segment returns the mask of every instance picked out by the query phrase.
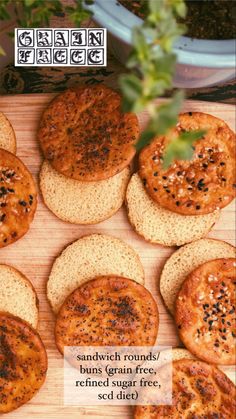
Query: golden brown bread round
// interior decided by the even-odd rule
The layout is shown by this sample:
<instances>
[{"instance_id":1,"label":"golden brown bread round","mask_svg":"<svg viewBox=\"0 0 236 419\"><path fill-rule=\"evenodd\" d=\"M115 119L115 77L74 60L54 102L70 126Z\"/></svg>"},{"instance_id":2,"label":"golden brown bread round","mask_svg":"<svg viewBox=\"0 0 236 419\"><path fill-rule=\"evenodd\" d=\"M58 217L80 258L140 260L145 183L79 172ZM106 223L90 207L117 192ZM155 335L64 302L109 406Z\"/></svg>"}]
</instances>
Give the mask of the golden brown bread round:
<instances>
[{"instance_id":1,"label":"golden brown bread round","mask_svg":"<svg viewBox=\"0 0 236 419\"><path fill-rule=\"evenodd\" d=\"M184 418L193 419L232 419L235 415L235 386L224 373L214 366L198 361L187 359L183 359L173 362L172 389L173 400L172 405L148 406L136 406L134 414L134 419L180 419Z\"/></svg>"},{"instance_id":2,"label":"golden brown bread round","mask_svg":"<svg viewBox=\"0 0 236 419\"><path fill-rule=\"evenodd\" d=\"M154 344L157 336L159 320L158 309L155 301L149 291L141 285L129 279L117 276L102 276L90 281L76 289L65 301L59 311L56 322L55 332L56 344L62 354L65 346L148 346Z\"/></svg>"},{"instance_id":3,"label":"golden brown bread round","mask_svg":"<svg viewBox=\"0 0 236 419\"><path fill-rule=\"evenodd\" d=\"M30 327L28 323L12 315L2 312L0 314L0 386L1 390L0 395L0 413L6 413L15 409L29 401L44 383L46 377L47 367L47 355L43 344L39 335L34 329Z\"/></svg>"},{"instance_id":4,"label":"golden brown bread round","mask_svg":"<svg viewBox=\"0 0 236 419\"><path fill-rule=\"evenodd\" d=\"M236 259L232 258L226 259L218 259L207 262L196 269L186 278L177 296L175 308L175 318L179 333L181 339L188 350L201 359L207 362L225 365L233 365L236 361L236 353L235 349L236 337L236 300L235 296L236 284Z\"/></svg>"},{"instance_id":5,"label":"golden brown bread round","mask_svg":"<svg viewBox=\"0 0 236 419\"><path fill-rule=\"evenodd\" d=\"M139 163L139 174L151 198L161 206L171 211L186 215L197 215L210 213L227 205L234 199L236 191L236 177L235 168L236 164L235 151L235 135L225 122L210 115L198 112L191 112L179 115L179 122L175 128L166 136L158 137L151 142L151 144L144 148L140 154ZM205 135L194 143L194 157L189 161L185 160L175 160L167 170L162 167L162 160L164 149L170 140L171 136L178 136L179 132L197 130L200 129L208 130Z\"/></svg>"},{"instance_id":6,"label":"golden brown bread round","mask_svg":"<svg viewBox=\"0 0 236 419\"><path fill-rule=\"evenodd\" d=\"M55 98L44 112L39 126L38 137L45 157L58 172L70 178L82 181L93 181L105 179L115 175L128 166L135 153L134 145L139 135L139 126L137 116L131 113L121 113L121 98L119 94L104 85L96 85L69 89Z\"/></svg>"},{"instance_id":7,"label":"golden brown bread round","mask_svg":"<svg viewBox=\"0 0 236 419\"><path fill-rule=\"evenodd\" d=\"M0 248L8 245L16 241L24 235L28 230L31 222L34 216L37 204L37 194L35 184L31 174L21 160L6 150L0 149Z\"/></svg>"}]
</instances>

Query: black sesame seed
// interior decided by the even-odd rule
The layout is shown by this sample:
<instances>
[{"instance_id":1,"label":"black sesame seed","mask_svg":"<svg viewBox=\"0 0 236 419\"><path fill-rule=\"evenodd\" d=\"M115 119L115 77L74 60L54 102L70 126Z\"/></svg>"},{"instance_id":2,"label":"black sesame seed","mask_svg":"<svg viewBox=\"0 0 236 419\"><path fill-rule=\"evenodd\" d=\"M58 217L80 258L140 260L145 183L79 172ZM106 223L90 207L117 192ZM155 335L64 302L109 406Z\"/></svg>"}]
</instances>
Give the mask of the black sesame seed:
<instances>
[{"instance_id":1,"label":"black sesame seed","mask_svg":"<svg viewBox=\"0 0 236 419\"><path fill-rule=\"evenodd\" d=\"M221 338L226 341L227 340L226 336L222 336Z\"/></svg>"},{"instance_id":2,"label":"black sesame seed","mask_svg":"<svg viewBox=\"0 0 236 419\"><path fill-rule=\"evenodd\" d=\"M162 176L162 179L165 180L168 178L166 176Z\"/></svg>"},{"instance_id":3,"label":"black sesame seed","mask_svg":"<svg viewBox=\"0 0 236 419\"><path fill-rule=\"evenodd\" d=\"M6 214L2 214L0 217L0 222L3 222L6 216Z\"/></svg>"},{"instance_id":4,"label":"black sesame seed","mask_svg":"<svg viewBox=\"0 0 236 419\"><path fill-rule=\"evenodd\" d=\"M20 200L19 203L20 205L25 207L26 205L27 207L27 203L23 200Z\"/></svg>"},{"instance_id":5,"label":"black sesame seed","mask_svg":"<svg viewBox=\"0 0 236 419\"><path fill-rule=\"evenodd\" d=\"M201 154L198 155L199 158L203 158L203 155Z\"/></svg>"},{"instance_id":6,"label":"black sesame seed","mask_svg":"<svg viewBox=\"0 0 236 419\"><path fill-rule=\"evenodd\" d=\"M225 162L220 162L220 166L224 166L225 164Z\"/></svg>"},{"instance_id":7,"label":"black sesame seed","mask_svg":"<svg viewBox=\"0 0 236 419\"><path fill-rule=\"evenodd\" d=\"M208 164L207 163L203 163L203 167L206 168L208 167Z\"/></svg>"},{"instance_id":8,"label":"black sesame seed","mask_svg":"<svg viewBox=\"0 0 236 419\"><path fill-rule=\"evenodd\" d=\"M175 205L176 203L176 206L180 206L180 201L176 201Z\"/></svg>"},{"instance_id":9,"label":"black sesame seed","mask_svg":"<svg viewBox=\"0 0 236 419\"><path fill-rule=\"evenodd\" d=\"M234 313L234 309L231 309L229 312L229 314L233 314Z\"/></svg>"},{"instance_id":10,"label":"black sesame seed","mask_svg":"<svg viewBox=\"0 0 236 419\"><path fill-rule=\"evenodd\" d=\"M154 187L153 189L156 193L158 190L158 189Z\"/></svg>"},{"instance_id":11,"label":"black sesame seed","mask_svg":"<svg viewBox=\"0 0 236 419\"><path fill-rule=\"evenodd\" d=\"M182 172L183 171L178 171L177 174L177 176L181 176Z\"/></svg>"},{"instance_id":12,"label":"black sesame seed","mask_svg":"<svg viewBox=\"0 0 236 419\"><path fill-rule=\"evenodd\" d=\"M219 343L215 342L217 343L214 343L214 346L219 347Z\"/></svg>"},{"instance_id":13,"label":"black sesame seed","mask_svg":"<svg viewBox=\"0 0 236 419\"><path fill-rule=\"evenodd\" d=\"M192 112L189 112L189 116L192 116Z\"/></svg>"},{"instance_id":14,"label":"black sesame seed","mask_svg":"<svg viewBox=\"0 0 236 419\"><path fill-rule=\"evenodd\" d=\"M226 182L226 178L222 177L221 180L224 182Z\"/></svg>"},{"instance_id":15,"label":"black sesame seed","mask_svg":"<svg viewBox=\"0 0 236 419\"><path fill-rule=\"evenodd\" d=\"M154 172L153 175L154 176L156 177L158 174L158 172Z\"/></svg>"},{"instance_id":16,"label":"black sesame seed","mask_svg":"<svg viewBox=\"0 0 236 419\"><path fill-rule=\"evenodd\" d=\"M204 190L204 192L207 192L209 189L207 186Z\"/></svg>"},{"instance_id":17,"label":"black sesame seed","mask_svg":"<svg viewBox=\"0 0 236 419\"><path fill-rule=\"evenodd\" d=\"M196 205L196 209L198 210L202 207L200 205Z\"/></svg>"}]
</instances>

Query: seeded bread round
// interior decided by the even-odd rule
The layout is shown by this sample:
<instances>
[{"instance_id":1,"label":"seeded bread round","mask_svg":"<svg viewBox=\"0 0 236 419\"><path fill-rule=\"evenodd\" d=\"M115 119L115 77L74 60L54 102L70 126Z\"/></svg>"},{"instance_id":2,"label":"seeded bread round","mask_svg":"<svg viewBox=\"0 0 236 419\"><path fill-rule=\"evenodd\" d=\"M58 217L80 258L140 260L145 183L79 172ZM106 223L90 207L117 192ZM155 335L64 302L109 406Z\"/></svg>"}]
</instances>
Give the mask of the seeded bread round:
<instances>
[{"instance_id":1,"label":"seeded bread round","mask_svg":"<svg viewBox=\"0 0 236 419\"><path fill-rule=\"evenodd\" d=\"M145 346L154 345L156 340L158 330L159 318L158 309L155 301L151 294L145 287L138 283L129 279L117 276L101 276L90 281L76 289L65 301L60 309L56 320L55 333L56 343L59 350L63 354L65 346Z\"/></svg>"},{"instance_id":2,"label":"seeded bread round","mask_svg":"<svg viewBox=\"0 0 236 419\"><path fill-rule=\"evenodd\" d=\"M199 418L217 418L232 419L235 415L236 404L235 401L235 387L232 381L221 371L215 366L197 360L189 359L181 359L173 362L172 377L172 392L173 400L171 404L167 405L156 405L136 406L134 412L134 419L162 419L166 418L171 419L189 418L194 419ZM159 371L160 377L165 377L165 373L168 376L165 365ZM169 391L169 384L167 380L163 384L162 393L166 386Z\"/></svg>"},{"instance_id":3,"label":"seeded bread round","mask_svg":"<svg viewBox=\"0 0 236 419\"><path fill-rule=\"evenodd\" d=\"M215 224L219 217L220 211L217 210L212 213L200 216L185 216L170 211L163 208L158 204L152 200L146 191L138 174L134 174L131 179L128 186L126 196L128 215L130 222L138 234L139 234L146 240L152 243L161 244L167 246L179 246L201 238L205 236Z\"/></svg>"},{"instance_id":4,"label":"seeded bread round","mask_svg":"<svg viewBox=\"0 0 236 419\"><path fill-rule=\"evenodd\" d=\"M1 148L10 152L14 154L16 153L16 140L15 133L11 124L7 118L4 114L5 113L0 112L0 148Z\"/></svg>"},{"instance_id":5,"label":"seeded bread round","mask_svg":"<svg viewBox=\"0 0 236 419\"><path fill-rule=\"evenodd\" d=\"M177 297L175 305L175 319L178 329L180 337L186 347L197 357L207 362L224 365L234 365L236 361L236 353L235 349L236 337L236 297L236 258L223 258L209 261L201 265L190 273L183 283Z\"/></svg>"},{"instance_id":6,"label":"seeded bread round","mask_svg":"<svg viewBox=\"0 0 236 419\"><path fill-rule=\"evenodd\" d=\"M11 153L0 148L0 248L8 245L18 240L27 232L34 217L37 205L37 192L34 180L31 174L21 160Z\"/></svg>"},{"instance_id":7,"label":"seeded bread round","mask_svg":"<svg viewBox=\"0 0 236 419\"><path fill-rule=\"evenodd\" d=\"M177 295L185 278L196 268L206 262L213 259L228 258L235 257L235 247L223 241L205 238L207 239L201 239L186 245L174 252L167 261L162 271L160 279L160 291L166 306L173 315Z\"/></svg>"},{"instance_id":8,"label":"seeded bread round","mask_svg":"<svg viewBox=\"0 0 236 419\"><path fill-rule=\"evenodd\" d=\"M82 181L94 181L106 179L118 173L128 166L135 154L135 144L140 134L140 130L137 116L133 113L121 113L121 97L118 93L104 85L100 84L93 86L83 86L69 89L56 97L44 112L41 119L38 133L38 137L45 157L58 172L70 178Z\"/></svg>"},{"instance_id":9,"label":"seeded bread round","mask_svg":"<svg viewBox=\"0 0 236 419\"><path fill-rule=\"evenodd\" d=\"M197 215L210 213L217 209L223 208L231 202L236 196L236 173L234 169L236 165L235 148L235 134L224 121L211 115L199 112L190 112L179 115L179 121L176 127L165 136L157 137L146 147L141 151L139 161L139 173L151 198L161 206L171 211L186 215ZM163 154L170 141L181 133L195 130L202 130L206 131L203 137L194 142L194 154L191 160L176 160L165 170L162 164Z\"/></svg>"},{"instance_id":10,"label":"seeded bread round","mask_svg":"<svg viewBox=\"0 0 236 419\"><path fill-rule=\"evenodd\" d=\"M93 234L81 238L67 247L55 261L52 268L47 285L47 296L54 312L57 313L66 298L77 288L84 283L99 276L108 275L117 275L131 279L142 284L144 283L144 271L139 257L132 248L120 239L106 235L98 234Z\"/></svg>"},{"instance_id":11,"label":"seeded bread round","mask_svg":"<svg viewBox=\"0 0 236 419\"><path fill-rule=\"evenodd\" d=\"M44 201L47 206L56 216L65 221L77 224L93 224L98 223L112 216L121 207L124 200L126 189L130 176L130 170L128 167L116 175L104 180L93 182L87 182L71 179L59 173L46 161L42 165L40 176L40 186Z\"/></svg>"},{"instance_id":12,"label":"seeded bread round","mask_svg":"<svg viewBox=\"0 0 236 419\"><path fill-rule=\"evenodd\" d=\"M32 327L37 328L38 318L38 300L36 292L33 286L29 280L20 272L11 266L0 264L0 311L7 312L16 316L28 322Z\"/></svg>"},{"instance_id":13,"label":"seeded bread round","mask_svg":"<svg viewBox=\"0 0 236 419\"><path fill-rule=\"evenodd\" d=\"M45 380L47 371L47 354L43 343L38 333L26 322L15 316L1 312L0 315L0 333L1 345L0 368L0 386L1 390L0 405L0 413L6 413L14 410L26 403L33 397L43 384Z\"/></svg>"}]
</instances>

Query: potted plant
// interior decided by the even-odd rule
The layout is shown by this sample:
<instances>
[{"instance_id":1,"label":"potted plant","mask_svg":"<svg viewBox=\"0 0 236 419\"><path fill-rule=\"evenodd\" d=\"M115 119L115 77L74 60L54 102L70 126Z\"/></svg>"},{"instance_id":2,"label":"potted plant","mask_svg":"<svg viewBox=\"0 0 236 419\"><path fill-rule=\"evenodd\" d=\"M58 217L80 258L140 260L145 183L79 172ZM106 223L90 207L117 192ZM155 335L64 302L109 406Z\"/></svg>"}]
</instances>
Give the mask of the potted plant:
<instances>
[{"instance_id":1,"label":"potted plant","mask_svg":"<svg viewBox=\"0 0 236 419\"><path fill-rule=\"evenodd\" d=\"M208 86L218 84L235 78L235 39L198 39L192 37L194 34L190 32L190 37L186 36L181 36L175 41L174 50L177 56L177 62L175 74L173 83L176 87L193 88ZM107 27L109 34L110 47L117 58L125 64L128 56L132 48L132 27L142 24L142 19L132 12L132 4L140 3L144 4L147 0L132 1L104 0L95 0L93 5L89 8L93 12L94 18L99 25ZM223 33L223 37L232 36L235 38L235 24L234 22L236 5L234 1L215 1L204 0L200 1L187 1L187 6L198 8L205 6L208 10L202 11L206 14L200 17L198 27L200 27L205 17L207 27L217 27L224 20L225 27L228 27L228 33ZM213 11L219 9L219 18ZM129 11L123 4L130 4ZM209 9L213 15L211 20L209 17ZM161 5L162 0L153 0ZM190 15L194 12L190 9ZM221 36L220 32L217 36Z\"/></svg>"}]
</instances>

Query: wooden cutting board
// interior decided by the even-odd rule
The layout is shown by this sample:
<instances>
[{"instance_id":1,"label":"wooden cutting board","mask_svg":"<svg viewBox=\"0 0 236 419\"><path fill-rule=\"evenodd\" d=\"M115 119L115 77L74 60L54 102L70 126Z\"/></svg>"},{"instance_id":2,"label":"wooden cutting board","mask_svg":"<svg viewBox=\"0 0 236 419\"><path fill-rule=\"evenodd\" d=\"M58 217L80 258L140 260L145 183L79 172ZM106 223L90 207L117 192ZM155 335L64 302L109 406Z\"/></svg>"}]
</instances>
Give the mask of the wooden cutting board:
<instances>
[{"instance_id":1,"label":"wooden cutting board","mask_svg":"<svg viewBox=\"0 0 236 419\"><path fill-rule=\"evenodd\" d=\"M6 263L12 265L21 271L31 280L37 291L40 304L40 312L39 331L47 349L49 361L49 367L46 383L32 401L5 417L23 419L33 417L37 419L86 418L90 419L101 418L132 418L131 408L115 406L109 407L63 407L63 360L56 348L54 340L54 317L46 297L46 283L53 262L57 255L69 244L83 235L96 232L105 233L121 238L132 246L140 256L145 270L147 288L152 292L157 301L160 314L160 327L157 341L159 345L171 345L176 346L180 344L172 318L167 312L163 304L158 291L158 281L162 267L167 259L175 249L147 243L133 231L127 220L125 208L123 208L110 219L97 225L89 226L81 226L69 224L57 219L46 207L39 195L39 203L35 218L27 235L16 243L0 250L0 263ZM38 182L39 169L42 159L36 137L36 132L41 112L52 98L53 94L34 94L30 95L4 96L0 97L0 110L6 114L15 129L17 141L17 154L24 162ZM183 110L207 112L223 119L235 130L235 110L233 106L206 102L187 101ZM209 237L217 238L234 244L235 235L234 230L235 221L234 214L234 204L233 203L223 210L219 221L215 226ZM142 128L147 121L147 114L144 112L139 116ZM230 376L234 377L234 369L230 367L225 369Z\"/></svg>"}]
</instances>

